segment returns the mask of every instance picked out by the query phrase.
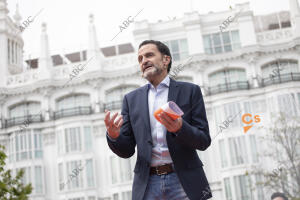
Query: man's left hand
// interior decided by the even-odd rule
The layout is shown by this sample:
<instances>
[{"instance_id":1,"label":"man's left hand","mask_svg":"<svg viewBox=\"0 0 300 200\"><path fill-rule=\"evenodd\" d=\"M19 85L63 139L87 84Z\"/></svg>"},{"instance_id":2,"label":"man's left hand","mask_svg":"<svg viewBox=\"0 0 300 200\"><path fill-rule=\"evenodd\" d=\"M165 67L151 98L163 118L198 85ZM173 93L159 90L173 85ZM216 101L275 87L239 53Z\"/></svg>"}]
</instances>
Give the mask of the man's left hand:
<instances>
[{"instance_id":1,"label":"man's left hand","mask_svg":"<svg viewBox=\"0 0 300 200\"><path fill-rule=\"evenodd\" d=\"M166 128L169 132L173 132L174 133L180 130L182 126L182 119L180 116L178 119L174 120L170 117L164 112L162 112L159 116L161 119L162 123Z\"/></svg>"}]
</instances>

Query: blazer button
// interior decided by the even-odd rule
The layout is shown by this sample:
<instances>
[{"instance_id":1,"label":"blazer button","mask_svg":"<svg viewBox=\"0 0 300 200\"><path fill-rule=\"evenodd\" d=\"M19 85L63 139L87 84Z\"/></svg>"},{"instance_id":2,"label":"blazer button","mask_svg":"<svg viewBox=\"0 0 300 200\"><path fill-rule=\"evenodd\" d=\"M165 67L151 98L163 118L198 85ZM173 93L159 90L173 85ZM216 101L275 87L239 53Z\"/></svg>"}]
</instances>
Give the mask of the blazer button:
<instances>
[{"instance_id":1,"label":"blazer button","mask_svg":"<svg viewBox=\"0 0 300 200\"><path fill-rule=\"evenodd\" d=\"M153 144L151 140L147 141L152 147L153 145Z\"/></svg>"},{"instance_id":2,"label":"blazer button","mask_svg":"<svg viewBox=\"0 0 300 200\"><path fill-rule=\"evenodd\" d=\"M147 167L150 167L150 163L147 163Z\"/></svg>"}]
</instances>

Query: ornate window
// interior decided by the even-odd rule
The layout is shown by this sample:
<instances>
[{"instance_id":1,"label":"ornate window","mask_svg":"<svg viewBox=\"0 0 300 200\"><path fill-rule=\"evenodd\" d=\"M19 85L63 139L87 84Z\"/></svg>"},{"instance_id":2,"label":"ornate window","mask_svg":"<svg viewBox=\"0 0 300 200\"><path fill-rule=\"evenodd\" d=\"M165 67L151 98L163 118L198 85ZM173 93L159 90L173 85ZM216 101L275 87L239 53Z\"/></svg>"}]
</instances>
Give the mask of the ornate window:
<instances>
[{"instance_id":1,"label":"ornate window","mask_svg":"<svg viewBox=\"0 0 300 200\"><path fill-rule=\"evenodd\" d=\"M232 195L230 182L230 178L224 178L224 182L225 192L226 200L232 200L233 199Z\"/></svg>"},{"instance_id":2,"label":"ornate window","mask_svg":"<svg viewBox=\"0 0 300 200\"><path fill-rule=\"evenodd\" d=\"M44 158L43 157L42 135L40 129L27 129L23 131L17 131L11 134L9 140L10 140L9 147L9 161L11 162L27 160Z\"/></svg>"},{"instance_id":3,"label":"ornate window","mask_svg":"<svg viewBox=\"0 0 300 200\"><path fill-rule=\"evenodd\" d=\"M87 159L85 160L76 160L70 161L63 163L59 163L58 166L59 190L61 191L64 190L71 190L83 188L88 188L95 187L95 175L93 163L93 159Z\"/></svg>"},{"instance_id":4,"label":"ornate window","mask_svg":"<svg viewBox=\"0 0 300 200\"><path fill-rule=\"evenodd\" d=\"M233 50L241 48L239 33L239 31L226 31L228 32L210 34L208 35L204 35L203 38L204 43L205 53L210 54L215 54L233 51Z\"/></svg>"},{"instance_id":5,"label":"ornate window","mask_svg":"<svg viewBox=\"0 0 300 200\"><path fill-rule=\"evenodd\" d=\"M232 83L240 81L247 81L245 69L226 69L226 70L218 71L213 73L209 75L209 80L210 86L215 86L219 84L223 84Z\"/></svg>"},{"instance_id":6,"label":"ornate window","mask_svg":"<svg viewBox=\"0 0 300 200\"><path fill-rule=\"evenodd\" d=\"M9 109L9 114L10 118L14 118L21 117L29 115L34 115L39 114L41 110L41 106L40 103L36 102L26 102L14 106Z\"/></svg>"},{"instance_id":7,"label":"ornate window","mask_svg":"<svg viewBox=\"0 0 300 200\"><path fill-rule=\"evenodd\" d=\"M10 107L9 110L9 118L5 120L5 127L9 127L17 125L22 125L19 127L26 128L27 128L28 125L33 122L41 122L43 119L41 113L40 103L34 102L27 102L19 104Z\"/></svg>"},{"instance_id":8,"label":"ornate window","mask_svg":"<svg viewBox=\"0 0 300 200\"><path fill-rule=\"evenodd\" d=\"M249 177L245 175L240 175L238 176L234 176L234 182L236 194L236 199L250 200L250 192Z\"/></svg>"},{"instance_id":9,"label":"ornate window","mask_svg":"<svg viewBox=\"0 0 300 200\"><path fill-rule=\"evenodd\" d=\"M179 40L175 40L165 41L164 43L169 47L171 55L172 55L172 60L174 61L178 61L187 58L189 54L188 51L188 44L187 39L181 39Z\"/></svg>"},{"instance_id":10,"label":"ornate window","mask_svg":"<svg viewBox=\"0 0 300 200\"><path fill-rule=\"evenodd\" d=\"M84 115L91 114L92 112L90 104L90 96L86 94L74 94L76 95L72 95L61 98L58 100L56 106L57 106L57 110L54 114L54 118L57 119L64 117L74 116L79 115Z\"/></svg>"},{"instance_id":11,"label":"ornate window","mask_svg":"<svg viewBox=\"0 0 300 200\"><path fill-rule=\"evenodd\" d=\"M43 173L44 175L43 168L44 167L37 165L31 165L33 166L29 166L15 169L15 173L17 173L20 169L24 170L24 174L22 179L21 180L24 185L32 183L33 190L32 194L43 194L44 192L44 178Z\"/></svg>"},{"instance_id":12,"label":"ornate window","mask_svg":"<svg viewBox=\"0 0 300 200\"><path fill-rule=\"evenodd\" d=\"M111 180L112 184L115 184L127 182L131 180L132 180L132 175L131 160L133 159L123 159L115 156L111 156L110 158L111 174Z\"/></svg>"},{"instance_id":13,"label":"ornate window","mask_svg":"<svg viewBox=\"0 0 300 200\"><path fill-rule=\"evenodd\" d=\"M89 95L85 94L77 94L75 95L67 96L59 99L57 102L57 110L70 109L68 108L83 107L90 106L90 99Z\"/></svg>"},{"instance_id":14,"label":"ornate window","mask_svg":"<svg viewBox=\"0 0 300 200\"><path fill-rule=\"evenodd\" d=\"M93 139L92 135L91 128L90 126L85 126L83 127L77 127L67 128L63 130L65 131L59 130L61 131L57 131L57 143L58 153L60 154L78 152L84 152L82 151L88 152L92 151L93 145Z\"/></svg>"},{"instance_id":15,"label":"ornate window","mask_svg":"<svg viewBox=\"0 0 300 200\"><path fill-rule=\"evenodd\" d=\"M298 61L292 60L278 60L269 63L262 66L262 74L263 78L271 77L278 77L278 74L287 74L300 72L299 71Z\"/></svg>"},{"instance_id":16,"label":"ornate window","mask_svg":"<svg viewBox=\"0 0 300 200\"><path fill-rule=\"evenodd\" d=\"M239 137L229 138L229 145L230 149L231 161L232 166L243 164L249 163L248 162L247 152L245 138L246 137L240 136Z\"/></svg>"},{"instance_id":17,"label":"ornate window","mask_svg":"<svg viewBox=\"0 0 300 200\"><path fill-rule=\"evenodd\" d=\"M237 90L242 90L249 89L249 84L246 77L246 73L244 69L226 69L224 70L215 72L209 75L209 82L210 86L208 90L208 94L218 94L223 92L227 92Z\"/></svg>"}]
</instances>

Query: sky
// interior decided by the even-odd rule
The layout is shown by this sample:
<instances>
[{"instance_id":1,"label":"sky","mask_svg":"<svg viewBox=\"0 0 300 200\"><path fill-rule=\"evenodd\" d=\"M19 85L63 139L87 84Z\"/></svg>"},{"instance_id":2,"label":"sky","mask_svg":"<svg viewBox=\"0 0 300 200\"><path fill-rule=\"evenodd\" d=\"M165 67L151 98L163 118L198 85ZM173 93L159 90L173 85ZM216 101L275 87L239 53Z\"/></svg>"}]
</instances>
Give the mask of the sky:
<instances>
[{"instance_id":1,"label":"sky","mask_svg":"<svg viewBox=\"0 0 300 200\"><path fill-rule=\"evenodd\" d=\"M251 10L257 15L265 14L285 10L289 10L289 0L193 0L100 0L7 0L9 12L9 16L13 17L17 2L19 5L19 10L22 17L22 22L30 16L34 16L41 11L32 23L24 30L22 34L24 42L24 59L27 59L30 54L32 58L39 57L41 28L42 23L46 23L51 55L57 52L63 52L67 53L86 48L88 40L88 33L89 15L93 13L95 23L99 46L103 47L130 42L134 42L132 32L134 25L132 23L116 37L115 36L120 30L119 26L130 16L134 16L140 11L134 21L148 20L148 22L153 23L159 20L167 20L174 17L180 18L183 17L184 13L192 10L197 11L201 14L206 14L210 12L215 12L229 10L230 5L234 8L236 3L240 3L249 2Z\"/></svg>"}]
</instances>

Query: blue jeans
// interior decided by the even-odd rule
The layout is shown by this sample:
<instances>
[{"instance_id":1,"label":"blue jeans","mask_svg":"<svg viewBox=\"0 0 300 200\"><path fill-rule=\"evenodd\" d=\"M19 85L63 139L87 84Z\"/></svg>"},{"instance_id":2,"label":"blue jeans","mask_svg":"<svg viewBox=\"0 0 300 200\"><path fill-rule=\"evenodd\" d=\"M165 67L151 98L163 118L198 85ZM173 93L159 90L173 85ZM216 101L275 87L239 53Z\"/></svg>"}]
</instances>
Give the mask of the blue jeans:
<instances>
[{"instance_id":1,"label":"blue jeans","mask_svg":"<svg viewBox=\"0 0 300 200\"><path fill-rule=\"evenodd\" d=\"M189 200L186 194L183 189L176 172L174 172L169 174L163 175L150 175L148 182L148 183L145 194L143 199L146 200Z\"/></svg>"}]
</instances>

